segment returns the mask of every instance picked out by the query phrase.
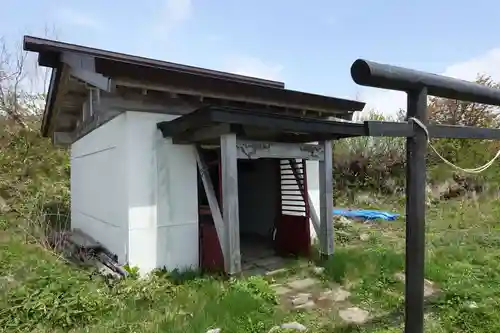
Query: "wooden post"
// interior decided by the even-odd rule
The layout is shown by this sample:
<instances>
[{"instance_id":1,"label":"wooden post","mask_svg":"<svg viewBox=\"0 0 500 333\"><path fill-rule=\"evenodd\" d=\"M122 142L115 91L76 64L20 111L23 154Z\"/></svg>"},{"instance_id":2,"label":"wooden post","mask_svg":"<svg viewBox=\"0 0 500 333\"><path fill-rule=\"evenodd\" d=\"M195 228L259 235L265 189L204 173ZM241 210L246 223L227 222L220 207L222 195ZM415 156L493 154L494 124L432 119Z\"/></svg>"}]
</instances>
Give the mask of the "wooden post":
<instances>
[{"instance_id":1,"label":"wooden post","mask_svg":"<svg viewBox=\"0 0 500 333\"><path fill-rule=\"evenodd\" d=\"M312 224L316 235L319 235L320 231L320 221L314 206L313 202L309 196L307 186L303 186L306 182L307 173L305 171L303 175L299 173L293 159L289 159L288 162L290 165L299 189L301 190L303 199L305 204L309 206L309 213Z\"/></svg>"},{"instance_id":2,"label":"wooden post","mask_svg":"<svg viewBox=\"0 0 500 333\"><path fill-rule=\"evenodd\" d=\"M406 246L405 293L405 333L420 333L424 331L424 298L425 242L425 218L426 204L425 206L427 136L423 129L414 124L414 135L407 138L406 197ZM414 117L427 126L427 88L423 88L408 92L407 117Z\"/></svg>"},{"instance_id":3,"label":"wooden post","mask_svg":"<svg viewBox=\"0 0 500 333\"><path fill-rule=\"evenodd\" d=\"M319 161L319 174L320 206L320 232L318 236L319 238L320 249L321 255L327 257L333 254L334 250L333 218L333 170L332 166L333 160L332 145L331 141L323 141L324 151L324 160Z\"/></svg>"},{"instance_id":4,"label":"wooden post","mask_svg":"<svg viewBox=\"0 0 500 333\"><path fill-rule=\"evenodd\" d=\"M200 148L196 146L195 151L196 159L199 172L208 201L211 213L213 219L221 249L224 256L227 254L224 249L225 245L225 228L222 216L215 192L212 180L208 172L208 167L202 155Z\"/></svg>"},{"instance_id":5,"label":"wooden post","mask_svg":"<svg viewBox=\"0 0 500 333\"><path fill-rule=\"evenodd\" d=\"M220 137L221 142L222 192L223 219L225 226L225 252L224 256L225 260L225 266L227 274L235 274L241 272L240 239L239 212L238 189L237 155L236 134L225 134Z\"/></svg>"}]
</instances>

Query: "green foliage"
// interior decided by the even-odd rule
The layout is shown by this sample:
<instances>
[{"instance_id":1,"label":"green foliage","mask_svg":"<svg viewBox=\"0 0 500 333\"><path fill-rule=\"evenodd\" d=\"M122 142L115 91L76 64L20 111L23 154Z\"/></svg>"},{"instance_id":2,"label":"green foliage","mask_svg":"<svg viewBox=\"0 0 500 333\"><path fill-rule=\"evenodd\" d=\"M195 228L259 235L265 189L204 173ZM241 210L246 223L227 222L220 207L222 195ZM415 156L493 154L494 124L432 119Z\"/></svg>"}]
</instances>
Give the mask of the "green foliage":
<instances>
[{"instance_id":1,"label":"green foliage","mask_svg":"<svg viewBox=\"0 0 500 333\"><path fill-rule=\"evenodd\" d=\"M0 322L1 326L7 329L25 329L35 327L39 325L56 328L68 328L91 323L98 315L112 309L113 305L105 291L92 290L88 283L88 277L75 274L61 274L57 272L48 272L43 276L36 276L25 281L20 285L10 290L7 295L8 299L7 309L1 311Z\"/></svg>"},{"instance_id":2,"label":"green foliage","mask_svg":"<svg viewBox=\"0 0 500 333\"><path fill-rule=\"evenodd\" d=\"M127 264L125 265L124 265L123 269L128 272L129 276L127 277L135 279L139 278L139 268L137 267L132 267Z\"/></svg>"},{"instance_id":3,"label":"green foliage","mask_svg":"<svg viewBox=\"0 0 500 333\"><path fill-rule=\"evenodd\" d=\"M404 138L362 137L344 139L336 142L334 154L334 173L337 189L343 193L354 193L360 190L369 191L376 191L386 194L402 193L404 189L404 183L406 152ZM437 98L431 98L428 107L430 123L487 127L499 127L498 108L481 104ZM432 144L441 155L451 162L463 168L475 168L486 163L495 156L500 147L496 142L484 140L440 139L432 139ZM432 150L428 148L427 163L429 169L428 180L431 184L438 184L450 180L457 175L465 176L442 161ZM484 172L468 177L470 181L498 190L500 183L500 168L498 162ZM401 111L397 117L388 117L383 114L372 111L356 120L385 120L398 121L404 118ZM488 76L479 76L476 82L492 87L499 87Z\"/></svg>"},{"instance_id":4,"label":"green foliage","mask_svg":"<svg viewBox=\"0 0 500 333\"><path fill-rule=\"evenodd\" d=\"M67 209L69 201L69 159L67 151L54 148L49 139L42 138L38 129L40 123L35 119L26 122L28 128L23 128L7 118L0 117L0 170L0 195L12 211L16 213L18 221L22 221L26 229L32 229L31 232L39 234L47 230L45 223L48 219L54 224L65 224L67 220Z\"/></svg>"},{"instance_id":5,"label":"green foliage","mask_svg":"<svg viewBox=\"0 0 500 333\"><path fill-rule=\"evenodd\" d=\"M247 294L251 297L257 300L263 300L271 304L277 304L276 296L274 292L270 287L267 281L266 281L260 277L253 276L245 280L235 279L231 280L229 286L230 290L236 292L242 292Z\"/></svg>"}]
</instances>

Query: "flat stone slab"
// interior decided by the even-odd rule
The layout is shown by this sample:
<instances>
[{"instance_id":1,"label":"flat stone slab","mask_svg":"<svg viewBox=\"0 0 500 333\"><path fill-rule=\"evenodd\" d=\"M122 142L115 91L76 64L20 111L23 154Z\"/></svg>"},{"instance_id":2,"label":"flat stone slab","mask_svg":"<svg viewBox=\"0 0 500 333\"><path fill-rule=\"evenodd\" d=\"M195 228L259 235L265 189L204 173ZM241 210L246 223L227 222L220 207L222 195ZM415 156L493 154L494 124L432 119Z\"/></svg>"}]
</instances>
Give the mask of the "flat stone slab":
<instances>
[{"instance_id":1,"label":"flat stone slab","mask_svg":"<svg viewBox=\"0 0 500 333\"><path fill-rule=\"evenodd\" d=\"M324 273L325 269L324 267L314 267L313 270L315 274L320 275Z\"/></svg>"},{"instance_id":2,"label":"flat stone slab","mask_svg":"<svg viewBox=\"0 0 500 333\"><path fill-rule=\"evenodd\" d=\"M428 297L433 295L439 292L439 289L435 286L434 282L431 281L427 279L424 279L424 297ZM404 283L405 283L405 274L400 272L395 274L394 277Z\"/></svg>"},{"instance_id":3,"label":"flat stone slab","mask_svg":"<svg viewBox=\"0 0 500 333\"><path fill-rule=\"evenodd\" d=\"M285 268L278 268L278 269L267 271L266 274L267 276L271 276L281 274L287 273L285 272L289 271Z\"/></svg>"},{"instance_id":4,"label":"flat stone slab","mask_svg":"<svg viewBox=\"0 0 500 333\"><path fill-rule=\"evenodd\" d=\"M268 271L264 268L258 267L252 267L252 268L245 270L242 272L243 276L262 276L266 274L267 272Z\"/></svg>"},{"instance_id":5,"label":"flat stone slab","mask_svg":"<svg viewBox=\"0 0 500 333\"><path fill-rule=\"evenodd\" d=\"M284 263L284 259L277 257L266 257L268 258L264 258L258 259L253 261L254 265L267 268L267 269L271 270L275 270L283 267Z\"/></svg>"},{"instance_id":6,"label":"flat stone slab","mask_svg":"<svg viewBox=\"0 0 500 333\"><path fill-rule=\"evenodd\" d=\"M311 300L312 295L308 293L300 293L302 294L298 294L292 298L292 303L294 306L298 306L302 305L306 303Z\"/></svg>"},{"instance_id":7,"label":"flat stone slab","mask_svg":"<svg viewBox=\"0 0 500 333\"><path fill-rule=\"evenodd\" d=\"M335 290L328 290L321 293L318 299L321 300L330 300L336 302L341 302L347 300L351 293L341 288L339 288Z\"/></svg>"},{"instance_id":8,"label":"flat stone slab","mask_svg":"<svg viewBox=\"0 0 500 333\"><path fill-rule=\"evenodd\" d=\"M310 300L303 304L295 306L295 309L301 309L306 310L314 308L316 305L314 301Z\"/></svg>"},{"instance_id":9,"label":"flat stone slab","mask_svg":"<svg viewBox=\"0 0 500 333\"><path fill-rule=\"evenodd\" d=\"M279 296L287 294L293 291L292 290L292 289L286 287L281 285L275 285L277 286L273 286L272 288L275 292Z\"/></svg>"},{"instance_id":10,"label":"flat stone slab","mask_svg":"<svg viewBox=\"0 0 500 333\"><path fill-rule=\"evenodd\" d=\"M369 318L369 312L365 310L356 307L352 307L350 308L344 309L339 311L339 315L345 322L349 323L358 324L362 324L366 322Z\"/></svg>"},{"instance_id":11,"label":"flat stone slab","mask_svg":"<svg viewBox=\"0 0 500 333\"><path fill-rule=\"evenodd\" d=\"M303 290L311 287L317 284L318 282L318 280L310 278L304 278L306 279L297 280L289 282L288 285L289 286L293 289L296 290Z\"/></svg>"}]
</instances>

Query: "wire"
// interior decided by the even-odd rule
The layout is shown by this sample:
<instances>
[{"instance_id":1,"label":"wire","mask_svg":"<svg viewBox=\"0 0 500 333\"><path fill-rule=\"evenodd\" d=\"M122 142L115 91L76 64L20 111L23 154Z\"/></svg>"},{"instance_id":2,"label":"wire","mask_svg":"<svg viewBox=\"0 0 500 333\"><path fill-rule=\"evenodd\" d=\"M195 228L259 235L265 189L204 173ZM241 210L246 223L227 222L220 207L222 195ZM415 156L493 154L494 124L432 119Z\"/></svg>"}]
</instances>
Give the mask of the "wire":
<instances>
[{"instance_id":1,"label":"wire","mask_svg":"<svg viewBox=\"0 0 500 333\"><path fill-rule=\"evenodd\" d=\"M444 162L448 165L454 168L463 172L468 173L477 174L482 172L489 168L500 156L500 149L496 154L490 161L483 165L479 167L470 169L466 168L462 168L454 164L442 156L437 150L430 142L430 137L428 129L419 119L413 117L409 117L408 120L412 120L416 124L424 131L429 145L436 155Z\"/></svg>"}]
</instances>

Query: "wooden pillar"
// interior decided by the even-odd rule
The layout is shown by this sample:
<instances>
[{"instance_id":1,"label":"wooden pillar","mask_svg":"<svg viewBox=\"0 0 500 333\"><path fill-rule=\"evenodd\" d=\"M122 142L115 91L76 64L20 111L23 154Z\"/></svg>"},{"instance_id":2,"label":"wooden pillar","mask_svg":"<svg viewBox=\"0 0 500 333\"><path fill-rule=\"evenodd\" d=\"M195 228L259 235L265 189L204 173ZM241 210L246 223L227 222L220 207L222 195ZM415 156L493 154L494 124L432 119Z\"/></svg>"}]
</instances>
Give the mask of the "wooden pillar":
<instances>
[{"instance_id":1,"label":"wooden pillar","mask_svg":"<svg viewBox=\"0 0 500 333\"><path fill-rule=\"evenodd\" d=\"M222 216L213 184L212 180L209 174L209 170L201 152L201 149L197 146L195 149L197 164L199 172L203 185L207 198L212 216L223 255L227 252L224 251L225 241L225 229L223 220Z\"/></svg>"},{"instance_id":2,"label":"wooden pillar","mask_svg":"<svg viewBox=\"0 0 500 333\"><path fill-rule=\"evenodd\" d=\"M238 189L237 151L236 140L236 134L225 134L220 137L221 143L221 163L222 173L221 177L222 185L222 213L225 229L225 244L224 249L225 267L227 274L235 274L241 272L240 239L239 212Z\"/></svg>"},{"instance_id":3,"label":"wooden pillar","mask_svg":"<svg viewBox=\"0 0 500 333\"><path fill-rule=\"evenodd\" d=\"M424 288L425 254L425 216L426 206L425 202L426 192L426 162L427 136L423 129L414 124L415 135L407 138L406 197L406 242L405 297L405 333L420 333L424 331ZM427 126L427 88L408 92L407 116L416 118Z\"/></svg>"},{"instance_id":4,"label":"wooden pillar","mask_svg":"<svg viewBox=\"0 0 500 333\"><path fill-rule=\"evenodd\" d=\"M333 254L334 248L333 219L333 170L332 166L333 160L332 144L331 141L323 141L324 151L324 160L319 161L319 179L320 201L320 232L318 236L320 248L320 252L322 256L327 257Z\"/></svg>"}]
</instances>

